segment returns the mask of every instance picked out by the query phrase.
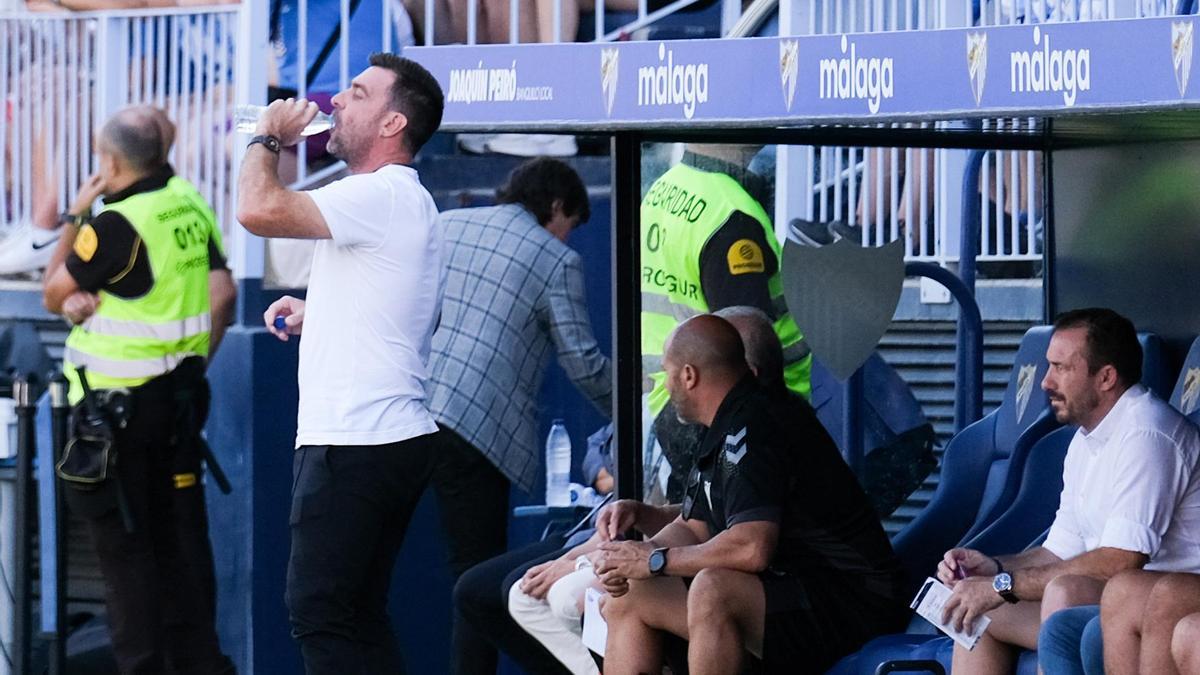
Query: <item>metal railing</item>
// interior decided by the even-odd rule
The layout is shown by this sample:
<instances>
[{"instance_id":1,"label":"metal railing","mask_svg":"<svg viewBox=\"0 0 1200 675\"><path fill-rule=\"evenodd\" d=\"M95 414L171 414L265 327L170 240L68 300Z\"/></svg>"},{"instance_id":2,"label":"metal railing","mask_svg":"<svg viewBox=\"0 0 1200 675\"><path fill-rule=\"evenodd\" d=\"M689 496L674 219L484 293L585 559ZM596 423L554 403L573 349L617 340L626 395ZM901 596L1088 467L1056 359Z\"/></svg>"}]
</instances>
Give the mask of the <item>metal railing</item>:
<instances>
[{"instance_id":1,"label":"metal railing","mask_svg":"<svg viewBox=\"0 0 1200 675\"><path fill-rule=\"evenodd\" d=\"M95 126L117 108L132 103L151 103L165 108L178 127L171 159L180 174L194 183L213 206L225 230L250 249L231 257L237 269L256 277L261 269L261 249L231 226L239 139L233 138L229 121L233 102L264 102L269 25L267 11L253 3L212 7L77 13L0 12L0 222L10 224L50 218L65 209L79 184L96 168L91 146ZM861 227L863 244L876 245L904 238L907 261L955 262L963 155L962 151L848 147L799 148L803 159L789 167L801 180L780 187L780 192L793 191L792 207L779 212L782 228L785 214L817 220L843 219ZM814 0L791 5L793 31L817 34L937 29L965 25L1155 15L1173 12L1179 2L1163 0ZM980 171L980 261L1031 261L1041 257L1042 182L1040 153L1028 151L989 152ZM338 45L332 55L342 86L350 79L350 41L372 40L386 49L402 44L412 26L399 0L384 1L382 19L371 36L351 33L351 0L340 0ZM337 164L310 175L304 147L299 148L295 186L307 186L341 169ZM302 71L309 61L305 1L296 4L299 15L298 66ZM638 0L636 24L642 25L692 0L680 0L652 12L646 0ZM985 120L987 129L1028 128L1033 119ZM426 43L434 36L434 9L424 17ZM522 0L508 0L510 16L516 26ZM303 71L297 77L299 96L308 94ZM594 18L602 27L606 9L599 1Z\"/></svg>"},{"instance_id":2,"label":"metal railing","mask_svg":"<svg viewBox=\"0 0 1200 675\"><path fill-rule=\"evenodd\" d=\"M878 246L901 238L905 243L905 260L941 263L957 262L962 199L979 202L979 262L1034 262L1042 257L1043 167L1041 153L1027 150L991 151L983 157L979 185L966 195L961 184L965 154L962 150L880 148L828 146L805 148L784 165L802 177L785 179L792 189L804 188L808 197L799 200L783 196L777 206L780 218L799 216L822 222L839 220L860 229L862 245ZM1169 15L1176 11L1177 0L814 0L793 20L791 33L819 35L953 28L969 25L1006 25ZM1001 132L1029 132L1039 123L1034 118L988 119L981 123L983 130ZM887 126L952 127L963 123L940 122ZM1034 272L1029 264L1017 268L1017 276Z\"/></svg>"},{"instance_id":3,"label":"metal railing","mask_svg":"<svg viewBox=\"0 0 1200 675\"><path fill-rule=\"evenodd\" d=\"M65 210L81 182L97 168L92 142L97 126L113 112L126 105L146 103L165 109L178 128L170 158L178 173L193 183L216 211L220 223L230 223L232 205L228 195L234 178L228 136L236 63L237 6L201 8L51 14L16 12L0 14L0 98L5 103L0 123L0 213L7 224L44 219Z\"/></svg>"},{"instance_id":4,"label":"metal railing","mask_svg":"<svg viewBox=\"0 0 1200 675\"><path fill-rule=\"evenodd\" d=\"M861 229L862 245L878 246L901 238L905 243L905 260L942 263L954 260L951 231L956 211L953 195L945 189L955 181L947 150L826 146L803 148L797 168L802 175L800 184L809 196L799 204L799 212L790 213L821 222L840 221ZM951 27L958 23L947 0L815 0L792 27L812 35L835 35L851 33L929 30ZM948 123L919 123L915 124L889 124L880 126L928 128Z\"/></svg>"},{"instance_id":5,"label":"metal railing","mask_svg":"<svg viewBox=\"0 0 1200 675\"><path fill-rule=\"evenodd\" d=\"M991 151L983 155L979 183L979 262L1040 260L1044 211L1042 189L1044 183L1042 156L1037 151ZM993 26L1086 21L1121 18L1165 16L1175 13L1177 3L1173 0L968 0L973 23L979 26ZM1035 129L1038 121L1032 117L983 120L982 129L996 131L1027 131Z\"/></svg>"},{"instance_id":6,"label":"metal railing","mask_svg":"<svg viewBox=\"0 0 1200 675\"><path fill-rule=\"evenodd\" d=\"M550 15L539 23L550 23L550 32L546 35L541 34L541 28L535 29L535 35L521 37L522 0L507 0L507 36L489 35L481 39L479 30L480 0L466 0L465 17L446 31L450 37L440 42L436 40L439 15L448 20L440 10L440 0L424 0L422 10L423 45L430 45L448 42L459 42L471 45L484 43L554 42L574 41L574 36L563 36L564 0L553 0L549 9ZM611 30L605 31L607 14L613 10L606 9L604 0L597 0L592 11L594 41L606 42L634 37L638 31L684 9L698 4L702 0L675 0L652 10L648 0L636 0L636 7L619 12L623 14L632 14L633 18ZM723 36L737 21L741 14L741 0L717 0L720 4L720 32ZM486 11L496 11L503 4L495 0L483 0ZM565 0L572 4L571 13L584 14L574 4L578 0ZM525 3L524 11L536 11L536 3ZM396 11L385 3L385 15L391 16Z\"/></svg>"}]
</instances>

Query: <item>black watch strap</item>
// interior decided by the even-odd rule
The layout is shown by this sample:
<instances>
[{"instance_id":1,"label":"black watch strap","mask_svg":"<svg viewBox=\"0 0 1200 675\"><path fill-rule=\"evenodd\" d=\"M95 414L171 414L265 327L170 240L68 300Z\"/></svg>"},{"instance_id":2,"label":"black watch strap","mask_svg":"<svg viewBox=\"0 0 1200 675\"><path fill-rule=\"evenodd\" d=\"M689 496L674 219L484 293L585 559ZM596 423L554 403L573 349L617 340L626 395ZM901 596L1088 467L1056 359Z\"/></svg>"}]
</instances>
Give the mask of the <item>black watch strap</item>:
<instances>
[{"instance_id":1,"label":"black watch strap","mask_svg":"<svg viewBox=\"0 0 1200 675\"><path fill-rule=\"evenodd\" d=\"M661 576L665 573L666 563L666 556L668 548L664 547L653 550L650 555L648 563L649 571L652 576Z\"/></svg>"},{"instance_id":2,"label":"black watch strap","mask_svg":"<svg viewBox=\"0 0 1200 675\"><path fill-rule=\"evenodd\" d=\"M281 150L281 144L279 138L269 135L257 135L250 139L246 147L256 144L261 144L267 149L275 154L279 154Z\"/></svg>"},{"instance_id":3,"label":"black watch strap","mask_svg":"<svg viewBox=\"0 0 1200 675\"><path fill-rule=\"evenodd\" d=\"M997 569L996 574L1002 573L1006 571L1000 561L996 556L991 558Z\"/></svg>"},{"instance_id":4,"label":"black watch strap","mask_svg":"<svg viewBox=\"0 0 1200 675\"><path fill-rule=\"evenodd\" d=\"M91 219L91 214L74 214L68 211L59 214L59 224L69 224L78 229L89 223Z\"/></svg>"}]
</instances>

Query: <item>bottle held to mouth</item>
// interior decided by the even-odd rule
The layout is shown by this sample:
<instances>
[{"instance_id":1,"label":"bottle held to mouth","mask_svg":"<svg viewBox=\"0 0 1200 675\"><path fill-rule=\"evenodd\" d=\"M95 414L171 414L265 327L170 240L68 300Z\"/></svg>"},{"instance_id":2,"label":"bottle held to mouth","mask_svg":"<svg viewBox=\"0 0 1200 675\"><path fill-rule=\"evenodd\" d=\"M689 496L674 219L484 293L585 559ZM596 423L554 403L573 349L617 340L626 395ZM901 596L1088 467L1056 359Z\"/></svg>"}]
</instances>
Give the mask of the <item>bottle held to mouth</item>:
<instances>
[{"instance_id":1,"label":"bottle held to mouth","mask_svg":"<svg viewBox=\"0 0 1200 675\"><path fill-rule=\"evenodd\" d=\"M235 107L234 114L235 130L240 133L251 134L255 131L259 120L266 109L266 106L246 104ZM334 125L333 116L323 112L319 112L316 116L304 129L301 133L302 136L310 136L330 130Z\"/></svg>"}]
</instances>

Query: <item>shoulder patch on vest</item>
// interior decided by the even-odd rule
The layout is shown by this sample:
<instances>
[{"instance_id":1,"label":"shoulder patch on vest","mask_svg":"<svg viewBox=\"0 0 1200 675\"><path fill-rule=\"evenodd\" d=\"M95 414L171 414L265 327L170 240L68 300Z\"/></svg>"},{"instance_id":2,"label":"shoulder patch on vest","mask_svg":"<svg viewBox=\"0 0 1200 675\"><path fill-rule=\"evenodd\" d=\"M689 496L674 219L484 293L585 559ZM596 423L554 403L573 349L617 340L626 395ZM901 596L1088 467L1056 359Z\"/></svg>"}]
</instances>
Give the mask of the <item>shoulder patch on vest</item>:
<instances>
[{"instance_id":1,"label":"shoulder patch on vest","mask_svg":"<svg viewBox=\"0 0 1200 675\"><path fill-rule=\"evenodd\" d=\"M738 275L748 273L760 273L765 271L765 262L763 253L760 246L751 239L740 239L733 243L727 251L727 261L731 275Z\"/></svg>"},{"instance_id":2,"label":"shoulder patch on vest","mask_svg":"<svg viewBox=\"0 0 1200 675\"><path fill-rule=\"evenodd\" d=\"M95 230L90 224L81 227L75 238L73 248L76 255L84 262L89 262L95 254L98 247L98 238Z\"/></svg>"}]
</instances>

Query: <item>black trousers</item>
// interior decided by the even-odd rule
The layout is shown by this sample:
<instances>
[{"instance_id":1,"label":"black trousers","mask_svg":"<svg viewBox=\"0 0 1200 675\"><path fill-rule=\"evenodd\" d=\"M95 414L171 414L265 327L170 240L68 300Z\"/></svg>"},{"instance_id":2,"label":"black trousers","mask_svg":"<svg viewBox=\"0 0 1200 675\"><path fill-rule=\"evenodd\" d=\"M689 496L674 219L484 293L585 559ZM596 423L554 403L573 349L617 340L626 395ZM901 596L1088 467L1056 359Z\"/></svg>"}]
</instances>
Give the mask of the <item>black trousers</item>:
<instances>
[{"instance_id":1,"label":"black trousers","mask_svg":"<svg viewBox=\"0 0 1200 675\"><path fill-rule=\"evenodd\" d=\"M371 675L403 672L403 665L387 612L387 596L395 560L413 513L425 489L432 480L449 545L450 566L456 576L471 565L504 550L506 541L508 482L486 458L450 430L442 429L437 433L381 446L306 446L296 450L290 523L292 540L287 583L287 602L293 635L298 639L308 674Z\"/></svg>"},{"instance_id":2,"label":"black trousers","mask_svg":"<svg viewBox=\"0 0 1200 675\"><path fill-rule=\"evenodd\" d=\"M470 568L504 552L507 547L509 481L481 452L453 431L443 427L437 438L432 480L448 545L449 565L455 580ZM479 673L494 674L497 666L496 651L471 623L464 621L455 611L452 631L450 669L455 674Z\"/></svg>"},{"instance_id":3,"label":"black trousers","mask_svg":"<svg viewBox=\"0 0 1200 675\"><path fill-rule=\"evenodd\" d=\"M454 589L454 604L457 623L469 625L491 647L505 653L530 675L569 675L569 671L535 639L514 622L507 610L509 590L530 567L558 557L565 552L563 548L565 541L562 536L554 536L526 547L497 556L470 569L459 578ZM490 670L459 670L477 675L494 675L496 663L492 661Z\"/></svg>"},{"instance_id":4,"label":"black trousers","mask_svg":"<svg viewBox=\"0 0 1200 675\"><path fill-rule=\"evenodd\" d=\"M118 453L118 475L135 531L127 532L112 482L98 491L83 493L67 486L68 504L87 520L105 582L105 596L114 651L120 672L126 675L173 673L202 675L235 672L232 662L221 653L215 630L215 578L202 479L201 458L194 447L173 444L173 391L167 379L160 378L132 390L133 414L126 428L115 432L114 445Z\"/></svg>"}]
</instances>

